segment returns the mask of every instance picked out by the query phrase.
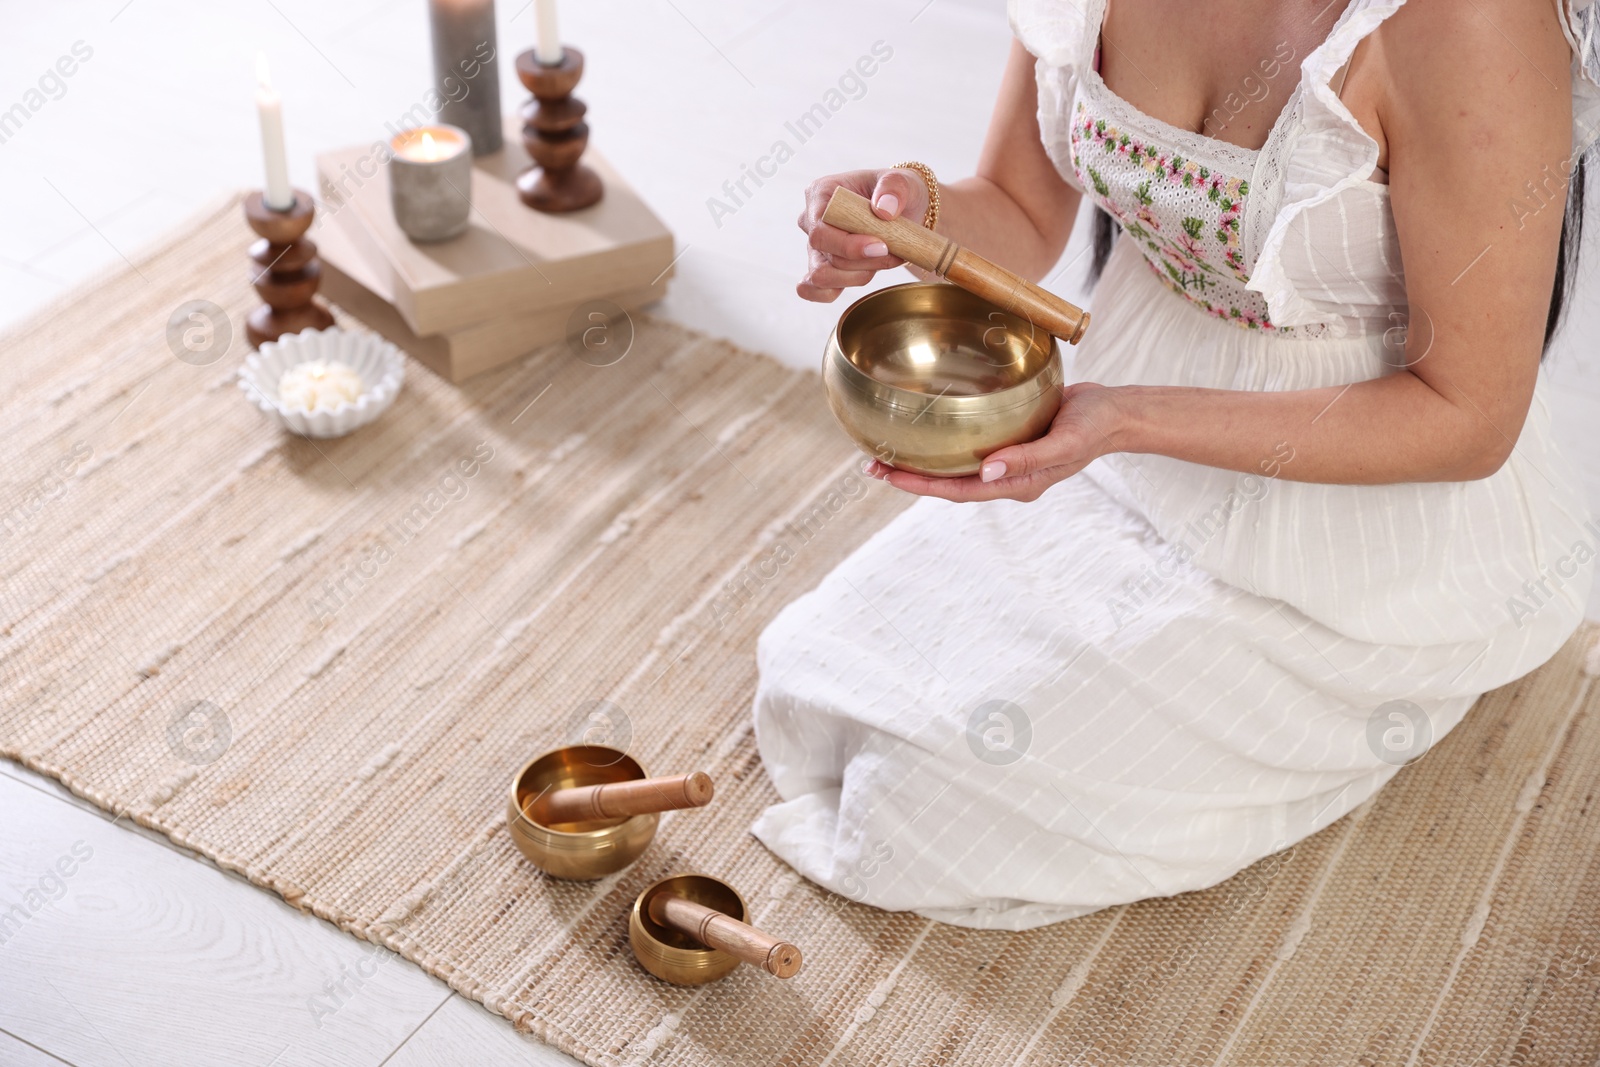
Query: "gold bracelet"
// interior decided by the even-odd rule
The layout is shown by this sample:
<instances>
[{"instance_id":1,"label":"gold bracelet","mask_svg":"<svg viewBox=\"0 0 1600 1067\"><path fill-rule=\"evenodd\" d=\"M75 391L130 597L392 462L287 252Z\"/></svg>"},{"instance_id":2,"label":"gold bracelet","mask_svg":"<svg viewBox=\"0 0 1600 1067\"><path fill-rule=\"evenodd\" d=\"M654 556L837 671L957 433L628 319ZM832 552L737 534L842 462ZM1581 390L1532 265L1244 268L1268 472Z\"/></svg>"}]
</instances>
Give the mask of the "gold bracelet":
<instances>
[{"instance_id":1,"label":"gold bracelet","mask_svg":"<svg viewBox=\"0 0 1600 1067\"><path fill-rule=\"evenodd\" d=\"M895 165L895 169L912 169L922 176L928 191L929 203L922 224L925 229L933 230L938 219L940 204L939 186L933 171L925 164L915 161L905 161Z\"/></svg>"}]
</instances>

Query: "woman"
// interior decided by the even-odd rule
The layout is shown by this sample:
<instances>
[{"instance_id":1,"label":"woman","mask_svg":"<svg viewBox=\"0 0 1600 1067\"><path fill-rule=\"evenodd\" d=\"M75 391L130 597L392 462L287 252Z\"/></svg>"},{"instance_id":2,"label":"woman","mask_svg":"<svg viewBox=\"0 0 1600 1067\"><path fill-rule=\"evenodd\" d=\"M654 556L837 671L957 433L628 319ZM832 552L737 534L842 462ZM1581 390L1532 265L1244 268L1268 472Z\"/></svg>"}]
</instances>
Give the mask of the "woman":
<instances>
[{"instance_id":1,"label":"woman","mask_svg":"<svg viewBox=\"0 0 1600 1067\"><path fill-rule=\"evenodd\" d=\"M857 900L965 926L1024 929L1141 898L1203 888L1339 819L1450 730L1479 695L1545 663L1579 624L1598 541L1570 463L1552 445L1541 360L1574 273L1582 171L1576 164L1600 127L1591 11L1540 0L1333 0L1318 14L1263 0L1203 6L1131 0L1012 0L1013 47L977 176L943 186L920 166L839 174L812 184L801 221L812 250L800 296L824 302L898 264L883 245L821 223L822 206L841 184L871 198L880 217L909 216L1036 280L1061 257L1083 195L1099 209L1094 322L1070 358L1064 404L1047 437L990 454L977 477L935 480L868 461L867 471L922 498L771 623L760 639L755 721L762 755L781 797L752 830L805 876Z\"/></svg>"}]
</instances>

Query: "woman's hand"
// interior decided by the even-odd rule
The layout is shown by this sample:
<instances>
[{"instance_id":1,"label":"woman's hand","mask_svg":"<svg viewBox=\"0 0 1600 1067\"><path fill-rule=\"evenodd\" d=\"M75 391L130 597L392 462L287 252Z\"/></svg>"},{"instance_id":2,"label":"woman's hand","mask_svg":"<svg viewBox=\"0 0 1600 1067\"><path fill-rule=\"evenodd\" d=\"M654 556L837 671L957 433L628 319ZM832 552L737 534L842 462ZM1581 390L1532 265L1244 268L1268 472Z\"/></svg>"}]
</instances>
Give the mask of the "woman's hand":
<instances>
[{"instance_id":1,"label":"woman's hand","mask_svg":"<svg viewBox=\"0 0 1600 1067\"><path fill-rule=\"evenodd\" d=\"M846 287L865 285L877 271L902 265L904 261L888 254L887 246L878 238L850 233L822 221L822 215L835 189L844 187L869 199L877 216L886 220L904 216L920 223L927 210L928 188L920 174L910 169L862 170L824 177L811 183L806 192L806 206L797 222L809 238L809 269L797 288L800 297L817 302L834 301Z\"/></svg>"},{"instance_id":2,"label":"woman's hand","mask_svg":"<svg viewBox=\"0 0 1600 1067\"><path fill-rule=\"evenodd\" d=\"M1114 441L1123 423L1115 389L1092 383L1078 383L1064 387L1062 404L1046 435L1035 441L999 449L985 457L979 474L957 478L929 477L897 469L873 458L864 464L863 471L907 492L961 502L1005 498L1033 502L1050 486L1079 472L1096 458L1119 450Z\"/></svg>"}]
</instances>

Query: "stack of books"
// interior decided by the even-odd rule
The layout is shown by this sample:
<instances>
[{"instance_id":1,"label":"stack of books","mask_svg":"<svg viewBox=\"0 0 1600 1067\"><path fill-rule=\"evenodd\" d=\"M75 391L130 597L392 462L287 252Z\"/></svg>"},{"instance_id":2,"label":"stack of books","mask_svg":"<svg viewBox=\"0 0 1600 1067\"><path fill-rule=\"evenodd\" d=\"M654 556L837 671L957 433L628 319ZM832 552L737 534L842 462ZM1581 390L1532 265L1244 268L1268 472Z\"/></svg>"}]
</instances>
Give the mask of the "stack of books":
<instances>
[{"instance_id":1,"label":"stack of books","mask_svg":"<svg viewBox=\"0 0 1600 1067\"><path fill-rule=\"evenodd\" d=\"M663 298L675 263L673 235L624 179L591 147L582 158L605 182L605 195L597 205L565 215L545 214L526 207L516 194L515 179L531 163L521 143L519 119L509 115L504 149L473 162L470 228L457 238L433 244L413 243L398 227L391 211L387 169L379 146L370 144L328 153L316 159L322 203L313 235L323 264L322 293L448 380L457 382L517 359L568 334L570 320L581 306L602 299L631 311Z\"/></svg>"}]
</instances>

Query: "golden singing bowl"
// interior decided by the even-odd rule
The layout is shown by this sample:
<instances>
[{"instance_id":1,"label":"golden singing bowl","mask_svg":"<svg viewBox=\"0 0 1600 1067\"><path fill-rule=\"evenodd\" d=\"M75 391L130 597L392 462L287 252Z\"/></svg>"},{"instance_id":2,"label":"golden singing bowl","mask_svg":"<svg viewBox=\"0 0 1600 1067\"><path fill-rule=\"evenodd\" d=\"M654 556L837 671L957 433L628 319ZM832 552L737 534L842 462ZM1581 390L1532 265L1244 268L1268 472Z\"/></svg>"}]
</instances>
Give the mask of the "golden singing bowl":
<instances>
[{"instance_id":1,"label":"golden singing bowl","mask_svg":"<svg viewBox=\"0 0 1600 1067\"><path fill-rule=\"evenodd\" d=\"M1061 404L1063 375L1057 339L1032 324L953 284L917 282L882 289L862 297L845 310L826 345L822 373L829 404L841 427L864 451L897 468L935 477L976 474L984 457L1002 447L1037 439L1047 431Z\"/></svg>"},{"instance_id":2,"label":"golden singing bowl","mask_svg":"<svg viewBox=\"0 0 1600 1067\"><path fill-rule=\"evenodd\" d=\"M534 801L544 792L567 787L614 783L649 777L639 763L622 751L602 745L576 745L554 749L528 762L514 777L507 812L509 833L516 847L534 864L556 878L592 881L622 869L639 857L651 845L658 823L658 814L650 813L618 818L545 826L528 815Z\"/></svg>"},{"instance_id":3,"label":"golden singing bowl","mask_svg":"<svg viewBox=\"0 0 1600 1067\"><path fill-rule=\"evenodd\" d=\"M742 922L750 921L745 903L739 893L726 883L706 875L680 874L658 881L641 892L631 910L629 920L629 943L638 961L650 973L666 981L682 985L698 985L719 979L736 968L741 961L729 953L708 947L678 931L658 924L649 915L649 900L659 892L683 897L728 915Z\"/></svg>"}]
</instances>

